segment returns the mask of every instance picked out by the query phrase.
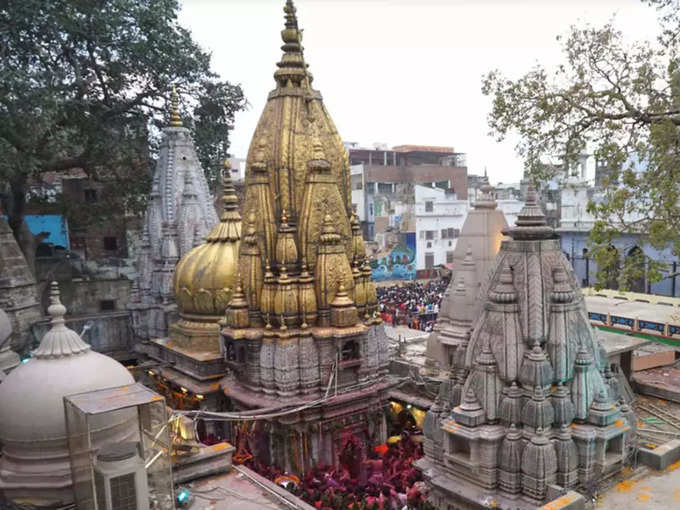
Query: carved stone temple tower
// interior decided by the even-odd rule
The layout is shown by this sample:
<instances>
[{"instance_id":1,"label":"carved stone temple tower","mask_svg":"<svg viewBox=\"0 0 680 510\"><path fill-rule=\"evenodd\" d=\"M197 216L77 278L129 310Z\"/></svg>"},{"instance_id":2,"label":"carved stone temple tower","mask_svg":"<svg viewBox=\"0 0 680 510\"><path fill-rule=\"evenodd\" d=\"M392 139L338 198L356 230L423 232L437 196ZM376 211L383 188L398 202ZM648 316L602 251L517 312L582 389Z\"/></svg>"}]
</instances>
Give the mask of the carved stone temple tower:
<instances>
[{"instance_id":1,"label":"carved stone temple tower","mask_svg":"<svg viewBox=\"0 0 680 510\"><path fill-rule=\"evenodd\" d=\"M512 239L503 241L494 265L480 290L483 308L464 351L456 356L455 379L441 384L439 396L425 418L425 457L417 462L431 488L430 501L439 508L485 508L481 501L492 496L498 509L534 508L547 500L549 484L574 489L595 484L602 478L622 468L630 435L630 420L636 419L604 377L607 361L588 319L582 293L569 263L561 252L559 239L547 225L534 188L530 186L525 204L514 227L504 231Z\"/></svg>"},{"instance_id":2,"label":"carved stone temple tower","mask_svg":"<svg viewBox=\"0 0 680 510\"><path fill-rule=\"evenodd\" d=\"M36 282L6 220L0 217L0 306L7 314L11 322L12 335L8 341L0 345L0 351L4 351L10 348L19 353L28 353L33 346L33 339L30 328L32 324L40 320L42 316L38 299L38 292ZM8 366L4 368L12 368Z\"/></svg>"},{"instance_id":3,"label":"carved stone temple tower","mask_svg":"<svg viewBox=\"0 0 680 510\"><path fill-rule=\"evenodd\" d=\"M177 92L173 89L171 99L171 108L168 126L163 129L163 135L157 164L153 177L150 200L143 224L142 240L137 263L138 277L134 284L130 305L135 335L141 339L167 337L169 321L176 316L172 283L175 266L181 257L202 241L205 236L217 222L217 217L206 179L196 154L189 130L183 126L179 114Z\"/></svg>"},{"instance_id":4,"label":"carved stone temple tower","mask_svg":"<svg viewBox=\"0 0 680 510\"><path fill-rule=\"evenodd\" d=\"M247 159L246 185L239 267L240 282L230 302L222 330L223 352L231 373L222 385L233 409L271 408L289 405L302 406L320 398L322 404L269 420L271 438L263 450L251 452L268 462L299 473L318 463L335 464L343 447L343 432L356 432L367 444L385 439L383 407L387 402L387 341L376 312L378 304L359 224L352 214L348 155L318 92L312 88L312 76L303 57L302 32L298 27L295 8L290 0L284 5L283 56L275 73L276 88L271 92L254 135Z\"/></svg>"},{"instance_id":5,"label":"carved stone temple tower","mask_svg":"<svg viewBox=\"0 0 680 510\"><path fill-rule=\"evenodd\" d=\"M478 317L482 303L477 300L480 285L485 279L489 271L493 266L503 238L502 231L508 227L503 212L498 209L493 194L493 188L487 183L481 187L482 193L464 222L454 253L452 277L441 303L440 310L434 329L427 341L427 355L430 361L438 362L440 369L452 371L455 352L462 345L464 350L473 327L473 320Z\"/></svg>"}]
</instances>

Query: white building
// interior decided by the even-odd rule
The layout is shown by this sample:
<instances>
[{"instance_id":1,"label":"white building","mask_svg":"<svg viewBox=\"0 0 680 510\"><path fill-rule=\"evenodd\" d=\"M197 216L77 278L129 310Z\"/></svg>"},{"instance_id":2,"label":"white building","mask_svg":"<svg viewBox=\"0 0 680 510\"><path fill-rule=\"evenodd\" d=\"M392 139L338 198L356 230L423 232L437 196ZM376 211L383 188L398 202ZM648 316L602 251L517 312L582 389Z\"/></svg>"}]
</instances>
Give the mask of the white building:
<instances>
[{"instance_id":1,"label":"white building","mask_svg":"<svg viewBox=\"0 0 680 510\"><path fill-rule=\"evenodd\" d=\"M447 194L445 190L418 185L415 185L416 268L425 269L452 263L455 246L468 211L468 200L458 200L455 194Z\"/></svg>"},{"instance_id":2,"label":"white building","mask_svg":"<svg viewBox=\"0 0 680 510\"><path fill-rule=\"evenodd\" d=\"M497 199L497 208L502 211L504 215L507 222L508 226L514 226L518 215L523 206L523 202L519 200L513 199L505 199L501 200Z\"/></svg>"}]
</instances>

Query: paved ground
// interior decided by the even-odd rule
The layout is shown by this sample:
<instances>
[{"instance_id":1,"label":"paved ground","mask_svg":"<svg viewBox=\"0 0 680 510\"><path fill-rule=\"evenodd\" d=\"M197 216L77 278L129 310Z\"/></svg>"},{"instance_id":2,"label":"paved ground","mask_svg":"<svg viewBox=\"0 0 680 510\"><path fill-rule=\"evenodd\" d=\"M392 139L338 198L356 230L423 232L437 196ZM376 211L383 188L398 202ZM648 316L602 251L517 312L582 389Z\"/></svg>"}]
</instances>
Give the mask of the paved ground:
<instances>
[{"instance_id":1,"label":"paved ground","mask_svg":"<svg viewBox=\"0 0 680 510\"><path fill-rule=\"evenodd\" d=\"M411 329L405 326L397 326L395 327L385 324L385 332L388 337L394 340L398 340L400 336L408 342L426 339L430 333L414 329Z\"/></svg>"},{"instance_id":2,"label":"paved ground","mask_svg":"<svg viewBox=\"0 0 680 510\"><path fill-rule=\"evenodd\" d=\"M602 314L610 313L614 315L631 318L636 318L663 323L680 324L680 311L678 307L612 298L596 296L586 296L585 301L588 312L604 313Z\"/></svg>"},{"instance_id":3,"label":"paved ground","mask_svg":"<svg viewBox=\"0 0 680 510\"><path fill-rule=\"evenodd\" d=\"M599 510L645 510L649 509L662 510L680 509L680 461L670 466L666 470L658 472L654 471L644 473L618 483L597 500L595 508Z\"/></svg>"},{"instance_id":4,"label":"paved ground","mask_svg":"<svg viewBox=\"0 0 680 510\"><path fill-rule=\"evenodd\" d=\"M293 507L283 501L271 492L266 490L246 476L235 469L228 473L214 476L203 479L191 484L190 489L193 495L193 499L188 507L191 510L272 510L285 509L289 510ZM311 508L300 501L299 509Z\"/></svg>"}]
</instances>

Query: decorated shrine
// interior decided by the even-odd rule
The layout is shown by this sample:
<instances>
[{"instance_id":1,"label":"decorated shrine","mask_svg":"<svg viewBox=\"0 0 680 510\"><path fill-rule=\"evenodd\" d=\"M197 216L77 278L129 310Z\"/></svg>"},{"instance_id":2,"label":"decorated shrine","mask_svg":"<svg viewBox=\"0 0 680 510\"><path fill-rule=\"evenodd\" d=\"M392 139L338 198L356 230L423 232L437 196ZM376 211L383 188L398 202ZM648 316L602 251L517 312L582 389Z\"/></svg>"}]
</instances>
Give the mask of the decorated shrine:
<instances>
[{"instance_id":1,"label":"decorated shrine","mask_svg":"<svg viewBox=\"0 0 680 510\"><path fill-rule=\"evenodd\" d=\"M320 93L312 88L313 78L303 56L302 37L292 0L285 4L285 26L281 33L283 55L274 74L276 87L270 94L253 137L247 158L243 228L236 288L228 305L221 332L221 348L230 372L221 384L232 410L243 411L298 406L298 411L277 415L262 425L261 441L250 440L250 453L265 462L300 474L318 464L337 465L344 446L342 438L351 433L360 440L360 450L385 440L384 410L388 403L387 344L377 312L378 302L358 220L352 210L348 154L323 102Z\"/></svg>"},{"instance_id":2,"label":"decorated shrine","mask_svg":"<svg viewBox=\"0 0 680 510\"><path fill-rule=\"evenodd\" d=\"M439 396L425 418L425 457L417 462L431 489L429 500L439 508L484 508L483 499L492 497L497 508L535 508L556 493L549 488L580 489L591 487L622 469L626 460L636 419L609 373L607 359L589 322L582 293L568 261L560 249L559 239L547 224L534 188L530 187L515 226L503 232L511 238L502 242L500 251L479 293L484 305L469 336L461 335L453 355L454 365L451 377L441 385Z\"/></svg>"}]
</instances>

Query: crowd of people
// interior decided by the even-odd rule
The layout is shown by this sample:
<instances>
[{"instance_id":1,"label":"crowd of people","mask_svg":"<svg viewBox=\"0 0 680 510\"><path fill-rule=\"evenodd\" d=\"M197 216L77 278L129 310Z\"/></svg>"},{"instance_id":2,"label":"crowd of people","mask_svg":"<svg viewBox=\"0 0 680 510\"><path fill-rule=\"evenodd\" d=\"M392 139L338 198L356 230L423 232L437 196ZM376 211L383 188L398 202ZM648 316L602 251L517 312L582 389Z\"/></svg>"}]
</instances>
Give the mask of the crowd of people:
<instances>
[{"instance_id":1,"label":"crowd of people","mask_svg":"<svg viewBox=\"0 0 680 510\"><path fill-rule=\"evenodd\" d=\"M438 315L440 303L449 282L445 277L425 283L409 282L391 286L380 287L376 289L382 319L388 324L395 326L404 325L410 328L425 331L431 331Z\"/></svg>"},{"instance_id":2,"label":"crowd of people","mask_svg":"<svg viewBox=\"0 0 680 510\"><path fill-rule=\"evenodd\" d=\"M338 468L323 466L309 471L301 478L287 474L273 467L259 463L253 459L247 465L264 476L274 481L319 510L400 510L404 509L423 510L432 508L426 501L424 484L421 473L413 466L413 462L423 456L422 445L422 430L406 430L399 436L393 437L386 443L377 446L366 455L363 453L362 442L354 436L346 437Z\"/></svg>"}]
</instances>

